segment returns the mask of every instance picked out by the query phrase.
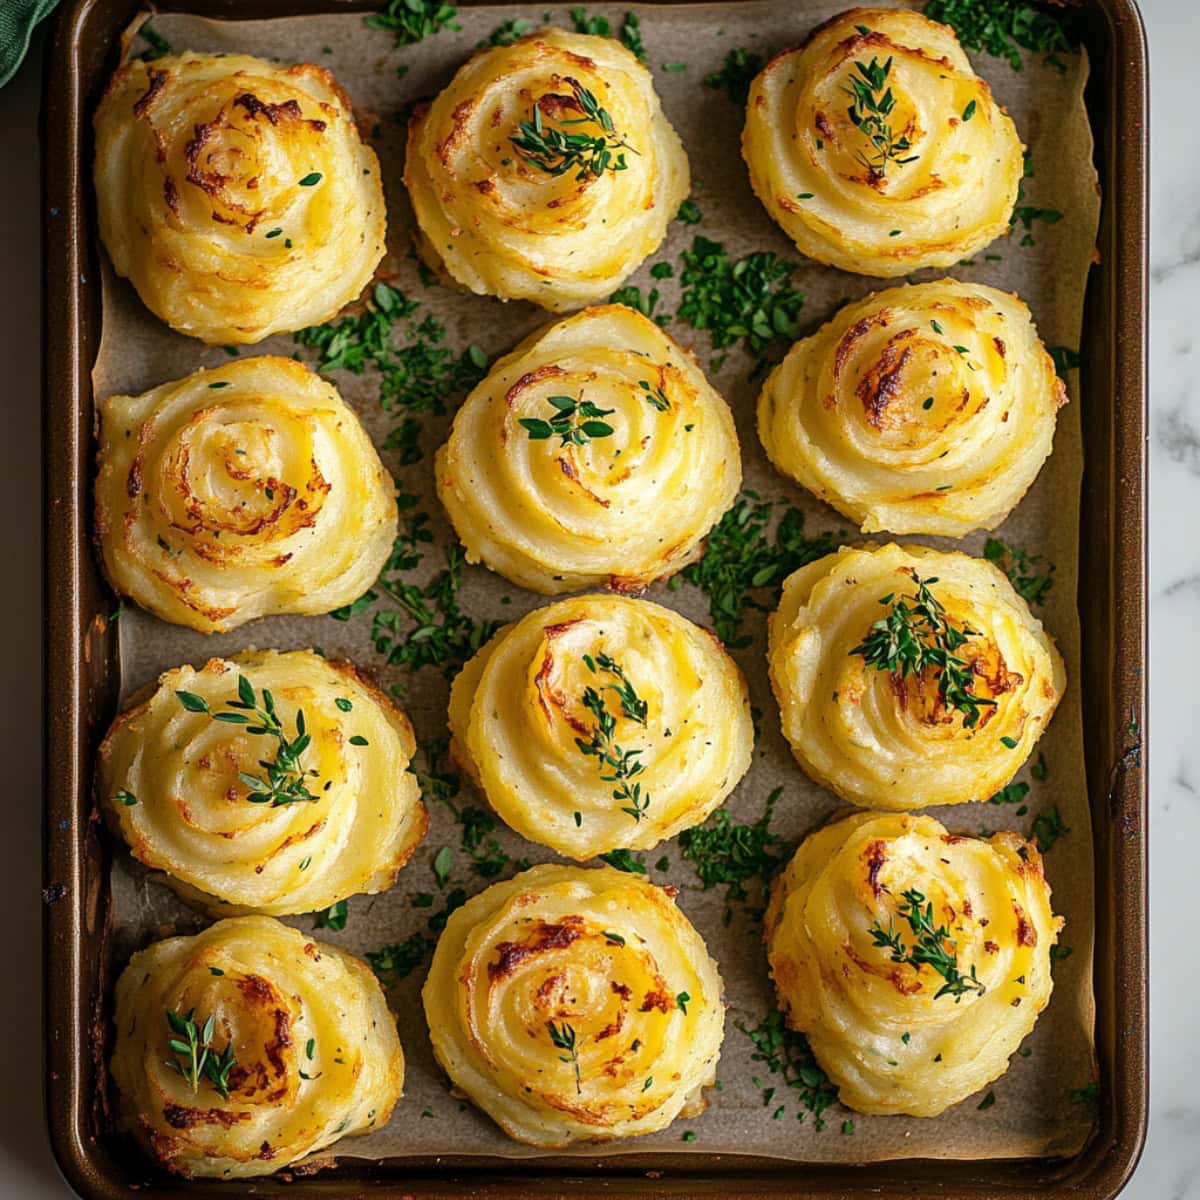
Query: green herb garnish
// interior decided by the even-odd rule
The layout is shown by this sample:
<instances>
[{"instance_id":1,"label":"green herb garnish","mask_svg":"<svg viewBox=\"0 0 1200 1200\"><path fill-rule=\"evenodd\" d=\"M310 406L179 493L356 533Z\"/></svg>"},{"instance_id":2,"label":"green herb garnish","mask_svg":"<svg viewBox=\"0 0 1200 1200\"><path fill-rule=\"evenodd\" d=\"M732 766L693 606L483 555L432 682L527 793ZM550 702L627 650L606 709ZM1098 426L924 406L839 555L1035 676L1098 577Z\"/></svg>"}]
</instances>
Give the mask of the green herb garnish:
<instances>
[{"instance_id":1,"label":"green herb garnish","mask_svg":"<svg viewBox=\"0 0 1200 1200\"><path fill-rule=\"evenodd\" d=\"M612 793L613 799L624 803L621 810L639 822L651 803L650 792L644 792L635 778L646 769L639 759L641 749L623 749L615 740L616 719L605 701L604 693L611 691L617 697L624 717L644 726L648 713L647 703L640 698L619 664L607 654L584 655L584 661L593 675L603 671L617 681L603 684L599 689L588 686L583 693L582 704L597 719L589 741L577 736L574 742L583 755L598 758L602 781L620 784Z\"/></svg>"},{"instance_id":2,"label":"green herb garnish","mask_svg":"<svg viewBox=\"0 0 1200 1200\"><path fill-rule=\"evenodd\" d=\"M785 507L771 537L766 532L777 505L747 489L711 531L701 558L685 567L678 577L706 591L715 632L728 647L743 648L754 640L742 630L746 610L770 611L777 599L779 585L796 569L837 549L837 540L826 531L811 539L804 535L804 514L797 509ZM755 597L753 591L772 589L763 600Z\"/></svg>"},{"instance_id":3,"label":"green herb garnish","mask_svg":"<svg viewBox=\"0 0 1200 1200\"><path fill-rule=\"evenodd\" d=\"M714 90L723 90L730 101L742 108L747 103L750 84L764 66L764 60L762 56L746 48L735 48L728 51L721 70L707 74L703 81L705 86Z\"/></svg>"},{"instance_id":4,"label":"green herb garnish","mask_svg":"<svg viewBox=\"0 0 1200 1200\"><path fill-rule=\"evenodd\" d=\"M335 902L326 909L314 915L314 928L326 928L336 931L345 929L348 917L348 906L347 901L343 899Z\"/></svg>"},{"instance_id":5,"label":"green herb garnish","mask_svg":"<svg viewBox=\"0 0 1200 1200\"><path fill-rule=\"evenodd\" d=\"M641 61L646 61L646 52L641 33L639 16L632 12L626 12L620 34L620 41Z\"/></svg>"},{"instance_id":6,"label":"green herb garnish","mask_svg":"<svg viewBox=\"0 0 1200 1200\"><path fill-rule=\"evenodd\" d=\"M896 135L887 119L895 107L895 98L887 81L894 60L890 56L882 66L874 56L868 66L857 60L853 65L858 74L851 76L849 86L844 89L851 98L848 114L851 121L867 139L871 148L869 152L859 151L856 157L876 177L884 177L890 162L900 166L917 160L918 155L905 155L912 145L906 137Z\"/></svg>"},{"instance_id":7,"label":"green herb garnish","mask_svg":"<svg viewBox=\"0 0 1200 1200\"><path fill-rule=\"evenodd\" d=\"M837 1102L837 1091L818 1064L804 1035L788 1028L781 1013L775 1010L753 1030L739 1023L737 1027L749 1038L754 1048L751 1061L763 1064L772 1075L781 1075L788 1092L802 1105L801 1120L810 1112L814 1118L814 1127L819 1131L826 1127L822 1113ZM763 1087L764 1107L775 1094L775 1087Z\"/></svg>"},{"instance_id":8,"label":"green herb garnish","mask_svg":"<svg viewBox=\"0 0 1200 1200\"><path fill-rule=\"evenodd\" d=\"M147 43L149 48L138 56L142 61L151 62L172 53L172 48L169 42L154 30L147 21L138 31L139 36Z\"/></svg>"},{"instance_id":9,"label":"green herb garnish","mask_svg":"<svg viewBox=\"0 0 1200 1200\"><path fill-rule=\"evenodd\" d=\"M1022 70L1022 59L1018 47L1050 55L1073 51L1078 41L1075 14L1064 6L1032 3L1027 0L929 0L924 13L928 18L952 26L964 47L1007 59L1014 70Z\"/></svg>"},{"instance_id":10,"label":"green herb garnish","mask_svg":"<svg viewBox=\"0 0 1200 1200\"><path fill-rule=\"evenodd\" d=\"M705 825L686 830L678 838L683 859L691 863L705 890L722 885L726 887L726 902L747 900L748 896L746 885L752 880L758 880L763 889L785 860L779 850L783 845L781 836L769 830L774 808L783 788L776 788L769 796L762 816L752 824L734 824L726 808L719 808ZM731 918L731 910L727 907L726 920Z\"/></svg>"},{"instance_id":11,"label":"green herb garnish","mask_svg":"<svg viewBox=\"0 0 1200 1200\"><path fill-rule=\"evenodd\" d=\"M423 560L422 546L433 541L428 513L414 510L419 498L406 492L397 498L404 518L390 557L372 588L357 600L329 615L343 621L371 608L384 596L394 602L397 607L373 612L371 636L377 653L385 656L387 663L416 669L437 665L450 678L495 631L499 622L477 621L462 612L458 602L464 557L462 548L456 543L445 548L446 567L422 586L404 581L403 576L417 567Z\"/></svg>"},{"instance_id":12,"label":"green herb garnish","mask_svg":"<svg viewBox=\"0 0 1200 1200\"><path fill-rule=\"evenodd\" d=\"M549 420L537 418L519 418L518 423L526 430L530 440L545 440L557 435L561 446L583 446L591 439L611 436L614 431L612 426L600 419L611 414L614 410L604 410L583 399L581 394L579 398L557 395L547 397L547 402L555 412Z\"/></svg>"},{"instance_id":13,"label":"green herb garnish","mask_svg":"<svg viewBox=\"0 0 1200 1200\"><path fill-rule=\"evenodd\" d=\"M1036 817L1033 822L1032 829L1038 849L1043 854L1047 853L1056 843L1063 836L1069 832L1069 827L1066 826L1056 805L1052 805Z\"/></svg>"},{"instance_id":14,"label":"green herb garnish","mask_svg":"<svg viewBox=\"0 0 1200 1200\"><path fill-rule=\"evenodd\" d=\"M774 337L793 339L798 335L798 314L804 299L803 294L789 285L797 266L769 252L756 252L732 262L722 244L697 235L691 249L682 253L683 269L680 276L682 291L678 317L697 329L707 329L717 350L743 341L751 354L758 356Z\"/></svg>"},{"instance_id":15,"label":"green herb garnish","mask_svg":"<svg viewBox=\"0 0 1200 1200\"><path fill-rule=\"evenodd\" d=\"M892 916L885 931L877 920L869 931L876 947L890 949L892 962L909 964L919 972L922 965L928 965L946 981L935 994L935 1000L950 994L957 1004L965 993L973 990L981 995L987 990L977 978L974 963L968 976L960 972L957 960L957 945L946 925L934 926L934 906L918 890L910 889L902 893L905 907L899 908L899 916L907 921L914 940L912 945L906 948Z\"/></svg>"},{"instance_id":16,"label":"green herb garnish","mask_svg":"<svg viewBox=\"0 0 1200 1200\"><path fill-rule=\"evenodd\" d=\"M937 581L936 576L923 580L913 572L912 576L916 589L912 606L890 593L879 602L889 609L887 616L875 621L866 637L849 652L862 656L868 665L902 679L911 674L921 674L927 667L936 670L939 694L948 706L962 713L964 729L978 725L982 707L994 707L995 700L978 697L972 691L974 677L968 663L954 653L978 632L966 625L957 626L946 616L945 609L928 588Z\"/></svg>"},{"instance_id":17,"label":"green herb garnish","mask_svg":"<svg viewBox=\"0 0 1200 1200\"><path fill-rule=\"evenodd\" d=\"M223 1099L229 1099L228 1081L230 1073L236 1063L232 1041L228 1041L224 1051L217 1052L213 1044L216 1014L211 1014L200 1029L194 1020L194 1008L184 1015L167 1008L165 1015L171 1035L168 1040L168 1046L174 1056L165 1063L189 1082L193 1094L197 1093L201 1079L207 1079Z\"/></svg>"},{"instance_id":18,"label":"green herb garnish","mask_svg":"<svg viewBox=\"0 0 1200 1200\"><path fill-rule=\"evenodd\" d=\"M582 5L571 8L569 14L574 26L575 32L596 36L612 37L612 26L608 19L602 15L590 16Z\"/></svg>"},{"instance_id":19,"label":"green herb garnish","mask_svg":"<svg viewBox=\"0 0 1200 1200\"><path fill-rule=\"evenodd\" d=\"M559 1055L559 1061L573 1065L577 1090L577 1094L581 1094L581 1076L575 1029L565 1021L558 1026L552 1021L546 1023L552 1044L557 1048L566 1052Z\"/></svg>"},{"instance_id":20,"label":"green herb garnish","mask_svg":"<svg viewBox=\"0 0 1200 1200\"><path fill-rule=\"evenodd\" d=\"M560 126L593 125L600 133L572 132L545 124L540 100L533 104L531 119L520 122L518 135L510 136L509 141L525 163L556 178L574 169L576 181L598 178L606 171L619 172L628 168L624 151L637 154L637 150L615 131L611 116L598 102L595 95L571 77L563 77L572 90L572 97L554 96L557 107L572 108L581 114L578 118L555 118Z\"/></svg>"},{"instance_id":21,"label":"green herb garnish","mask_svg":"<svg viewBox=\"0 0 1200 1200\"><path fill-rule=\"evenodd\" d=\"M648 873L644 861L624 847L597 856L603 861L613 868L629 873L644 875Z\"/></svg>"},{"instance_id":22,"label":"green herb garnish","mask_svg":"<svg viewBox=\"0 0 1200 1200\"><path fill-rule=\"evenodd\" d=\"M317 370L323 373L343 369L361 375L368 366L379 372L379 402L385 411L444 413L448 396L469 389L485 375L488 357L475 345L457 356L443 344L446 334L445 327L429 316L417 321L414 315L421 305L383 282L376 282L365 312L299 331L293 336L297 344L318 350ZM407 343L396 346L395 325L407 319ZM399 434L395 430L384 444L392 449ZM408 445L416 446L415 434L406 434Z\"/></svg>"},{"instance_id":23,"label":"green herb garnish","mask_svg":"<svg viewBox=\"0 0 1200 1200\"><path fill-rule=\"evenodd\" d=\"M1020 550L999 538L989 537L984 546L984 557L1003 570L1018 593L1029 603L1043 604L1053 584L1054 566L1048 564L1044 573L1038 573L1034 565L1043 562L1043 557Z\"/></svg>"},{"instance_id":24,"label":"green herb garnish","mask_svg":"<svg viewBox=\"0 0 1200 1200\"><path fill-rule=\"evenodd\" d=\"M478 43L477 47L492 46L508 46L523 37L533 29L533 21L521 18L514 18L502 22L485 40Z\"/></svg>"},{"instance_id":25,"label":"green herb garnish","mask_svg":"<svg viewBox=\"0 0 1200 1200\"><path fill-rule=\"evenodd\" d=\"M312 740L306 729L303 709L296 710L296 737L289 738L277 713L273 696L269 688L262 689L260 702L250 679L239 674L237 699L225 701L226 711L213 712L204 697L185 691L175 692L181 704L188 712L208 714L215 721L243 726L250 735L273 737L278 745L274 758L258 761L266 773L266 778L239 771L239 780L249 789L246 799L255 804L269 803L273 808L301 801L316 802L321 798L308 790L307 780L318 776L317 771L304 768L301 759Z\"/></svg>"},{"instance_id":26,"label":"green herb garnish","mask_svg":"<svg viewBox=\"0 0 1200 1200\"><path fill-rule=\"evenodd\" d=\"M439 0L386 0L382 10L367 16L364 22L370 27L394 32L397 46L411 45L443 30L460 31L461 27L454 19L458 13L456 8Z\"/></svg>"}]
</instances>

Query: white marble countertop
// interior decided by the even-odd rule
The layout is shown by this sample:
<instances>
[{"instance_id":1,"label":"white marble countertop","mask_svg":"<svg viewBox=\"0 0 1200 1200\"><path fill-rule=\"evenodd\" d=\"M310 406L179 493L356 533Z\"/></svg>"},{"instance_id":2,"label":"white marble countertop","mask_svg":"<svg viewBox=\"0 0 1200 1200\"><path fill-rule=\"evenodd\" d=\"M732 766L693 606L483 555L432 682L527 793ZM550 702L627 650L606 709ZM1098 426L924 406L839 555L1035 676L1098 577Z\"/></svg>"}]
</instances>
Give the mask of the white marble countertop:
<instances>
[{"instance_id":1,"label":"white marble countertop","mask_svg":"<svg viewBox=\"0 0 1200 1200\"><path fill-rule=\"evenodd\" d=\"M1193 837L1200 845L1200 749L1192 672L1200 670L1200 342L1194 323L1200 310L1200 142L1195 131L1196 44L1200 37L1200 4L1195 0L1140 0L1150 39L1152 103L1151 546L1151 702L1152 1098L1149 1140L1140 1167L1123 1195L1129 1200L1200 1200L1200 1027L1194 1008L1200 961L1190 923ZM1 602L8 684L0 691L0 734L7 748L5 833L0 838L0 878L5 881L4 926L8 983L0 991L0 1197L28 1200L63 1200L71 1195L51 1160L41 1108L41 954L40 625L40 444L38 111L41 37L30 59L0 97L0 232L5 266L0 276L0 347L6 427L0 450L0 558L10 579Z\"/></svg>"}]
</instances>

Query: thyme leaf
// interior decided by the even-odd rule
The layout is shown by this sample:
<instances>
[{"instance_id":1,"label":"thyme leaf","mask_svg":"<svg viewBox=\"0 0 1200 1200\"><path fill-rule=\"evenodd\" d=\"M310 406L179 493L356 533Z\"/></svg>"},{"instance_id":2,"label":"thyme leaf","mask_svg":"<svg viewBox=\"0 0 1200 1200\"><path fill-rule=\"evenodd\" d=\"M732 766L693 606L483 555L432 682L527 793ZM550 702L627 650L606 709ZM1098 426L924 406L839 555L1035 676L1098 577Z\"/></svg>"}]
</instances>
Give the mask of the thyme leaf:
<instances>
[{"instance_id":1,"label":"thyme leaf","mask_svg":"<svg viewBox=\"0 0 1200 1200\"><path fill-rule=\"evenodd\" d=\"M947 617L943 606L928 588L937 581L936 576L923 580L914 572L912 576L916 589L912 606L890 594L879 601L889 610L886 616L874 622L864 640L849 651L853 655L860 655L870 667L889 672L902 679L930 668L937 672L938 689L944 702L963 714L963 727L970 729L977 725L983 707L994 707L995 700L978 697L972 692L974 677L967 662L955 653L977 632L967 625L957 626Z\"/></svg>"},{"instance_id":2,"label":"thyme leaf","mask_svg":"<svg viewBox=\"0 0 1200 1200\"><path fill-rule=\"evenodd\" d=\"M530 440L545 440L557 435L560 439L560 446L583 446L591 439L611 436L614 431L612 426L600 419L611 414L614 410L604 410L580 397L555 395L546 398L554 413L548 420L537 418L519 418L518 423L525 429Z\"/></svg>"},{"instance_id":3,"label":"thyme leaf","mask_svg":"<svg viewBox=\"0 0 1200 1200\"><path fill-rule=\"evenodd\" d=\"M848 114L851 121L866 138L870 146L869 152L858 151L857 157L875 177L885 177L889 163L900 166L917 160L919 156L904 154L912 147L907 137L896 135L888 119L895 106L895 98L887 82L894 59L890 56L882 66L874 56L868 66L856 60L848 86L844 89L851 98Z\"/></svg>"},{"instance_id":4,"label":"thyme leaf","mask_svg":"<svg viewBox=\"0 0 1200 1200\"><path fill-rule=\"evenodd\" d=\"M599 103L594 94L572 77L563 77L573 92L571 96L554 95L544 96L532 105L531 119L520 122L519 134L510 136L509 140L519 157L529 165L556 178L574 169L577 182L602 176L606 171L617 172L627 170L626 151L636 154L640 153L616 132L611 116ZM572 110L581 114L576 118L553 117L559 127L548 125L542 107L549 100L553 111ZM600 132L574 132L565 127L589 125Z\"/></svg>"},{"instance_id":5,"label":"thyme leaf","mask_svg":"<svg viewBox=\"0 0 1200 1200\"><path fill-rule=\"evenodd\" d=\"M902 894L904 907L899 908L899 916L907 922L914 940L907 949L892 917L885 931L877 920L869 931L876 947L890 949L892 962L909 964L919 972L922 965L928 965L943 978L944 982L935 995L935 1000L950 994L957 1004L965 993L972 991L982 994L987 990L977 978L974 963L968 975L963 975L958 967L956 943L946 925L934 926L934 907L921 892L911 888Z\"/></svg>"},{"instance_id":6,"label":"thyme leaf","mask_svg":"<svg viewBox=\"0 0 1200 1200\"><path fill-rule=\"evenodd\" d=\"M189 1082L193 1095L197 1093L202 1079L208 1080L223 1099L229 1099L228 1080L236 1061L231 1039L223 1051L218 1052L213 1043L216 1016L214 1012L199 1028L194 1018L195 1010L191 1010L185 1015L171 1009L165 1009L165 1016L169 1031L168 1047L173 1056L165 1064Z\"/></svg>"},{"instance_id":7,"label":"thyme leaf","mask_svg":"<svg viewBox=\"0 0 1200 1200\"><path fill-rule=\"evenodd\" d=\"M570 1024L564 1021L558 1026L551 1020L546 1026L552 1043L555 1047L566 1052L559 1055L559 1061L573 1065L577 1094L581 1094L581 1072L576 1041L576 1032Z\"/></svg>"},{"instance_id":8,"label":"thyme leaf","mask_svg":"<svg viewBox=\"0 0 1200 1200\"><path fill-rule=\"evenodd\" d=\"M317 802L321 798L309 790L307 780L318 777L318 771L304 767L302 759L311 742L311 735L307 732L303 710L298 708L295 719L296 733L294 739L288 736L278 715L272 691L263 687L260 700L251 682L245 675L238 675L238 698L225 701L224 711L213 712L204 697L185 691L175 692L179 702L188 712L208 714L214 721L243 726L247 734L274 738L278 746L273 758L258 762L266 777L239 771L239 780L248 790L246 797L249 802L277 807L297 802Z\"/></svg>"}]
</instances>

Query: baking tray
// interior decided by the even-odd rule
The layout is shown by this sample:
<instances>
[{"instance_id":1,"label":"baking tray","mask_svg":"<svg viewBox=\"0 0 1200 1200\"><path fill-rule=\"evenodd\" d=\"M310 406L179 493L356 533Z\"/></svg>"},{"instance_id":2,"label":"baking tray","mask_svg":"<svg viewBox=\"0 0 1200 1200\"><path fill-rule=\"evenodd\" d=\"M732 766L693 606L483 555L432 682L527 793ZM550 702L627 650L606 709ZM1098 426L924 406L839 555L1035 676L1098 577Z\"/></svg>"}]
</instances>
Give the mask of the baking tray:
<instances>
[{"instance_id":1,"label":"baking tray","mask_svg":"<svg viewBox=\"0 0 1200 1200\"><path fill-rule=\"evenodd\" d=\"M87 1200L138 1196L151 1200L207 1194L380 1200L403 1197L796 1197L831 1200L870 1194L920 1197L1067 1197L1102 1200L1116 1196L1136 1164L1144 1140L1148 1091L1146 821L1146 507L1147 86L1145 36L1134 0L1083 0L1082 26L1093 69L1085 96L1095 138L1095 161L1104 200L1085 306L1081 369L1084 457L1078 605L1081 619L1085 758L1093 824L1096 883L1095 1032L1101 1095L1096 1132L1081 1154L1069 1159L933 1160L804 1166L748 1156L654 1153L620 1158L352 1160L312 1178L273 1177L234 1185L156 1178L104 1138L97 1048L103 1044L101 970L106 923L106 850L91 813L93 752L117 704L116 632L107 620L114 604L93 560L89 532L93 413L90 374L100 335L98 271L90 189L91 113L113 65L119 34L141 6L139 0L67 0L49 42L42 135L44 149L46 560L45 988L48 1121L55 1155L70 1184ZM369 10L368 0L168 0L156 7L227 19Z\"/></svg>"}]
</instances>

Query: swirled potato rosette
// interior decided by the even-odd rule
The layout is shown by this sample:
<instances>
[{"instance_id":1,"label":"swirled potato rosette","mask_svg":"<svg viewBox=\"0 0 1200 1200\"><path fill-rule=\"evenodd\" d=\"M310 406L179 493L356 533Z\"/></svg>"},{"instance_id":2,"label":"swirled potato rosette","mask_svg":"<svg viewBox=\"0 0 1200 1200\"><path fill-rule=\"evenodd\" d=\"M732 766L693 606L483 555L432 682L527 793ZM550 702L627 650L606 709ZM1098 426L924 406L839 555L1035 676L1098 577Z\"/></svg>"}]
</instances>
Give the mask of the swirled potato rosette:
<instances>
[{"instance_id":1,"label":"swirled potato rosette","mask_svg":"<svg viewBox=\"0 0 1200 1200\"><path fill-rule=\"evenodd\" d=\"M397 527L395 488L363 427L332 385L291 359L264 356L199 371L136 396L112 396L100 404L95 537L111 585L164 620L208 633L228 631L256 617L277 613L323 613L354 600L372 584L390 553Z\"/></svg>"},{"instance_id":2,"label":"swirled potato rosette","mask_svg":"<svg viewBox=\"0 0 1200 1200\"><path fill-rule=\"evenodd\" d=\"M255 911L278 915L317 911L357 893L376 893L389 888L428 828L428 818L415 777L407 770L416 745L407 717L348 663L328 661L309 651L266 651L210 660L200 671L186 665L165 673L149 696L118 716L100 747L98 788L103 809L139 861L160 873L185 898L214 912ZM281 772L281 786L272 788L271 765ZM303 738L308 738L297 756L289 751Z\"/></svg>"},{"instance_id":3,"label":"swirled potato rosette","mask_svg":"<svg viewBox=\"0 0 1200 1200\"><path fill-rule=\"evenodd\" d=\"M1023 147L1012 121L994 100L986 82L976 76L952 29L905 9L858 9L844 13L816 29L801 47L776 55L751 85L742 148L754 190L770 214L803 253L819 261L858 274L891 277L928 267L949 267L1007 233L1024 168Z\"/></svg>"},{"instance_id":4,"label":"swirled potato rosette","mask_svg":"<svg viewBox=\"0 0 1200 1200\"><path fill-rule=\"evenodd\" d=\"M386 218L378 158L359 136L349 99L328 71L309 64L282 66L241 54L205 55L191 52L150 62L132 60L117 71L97 110L95 176L101 237L118 274L130 278L147 308L173 328L212 344L255 343L270 335L324 323L355 299L370 280L384 253Z\"/></svg>"},{"instance_id":5,"label":"swirled potato rosette","mask_svg":"<svg viewBox=\"0 0 1200 1200\"><path fill-rule=\"evenodd\" d=\"M842 549L799 569L786 579L779 609L769 619L768 665L784 732L800 764L813 779L855 804L893 811L987 799L1014 777L1046 727L1065 688L1065 667L1056 647L1002 572L987 561L912 545L889 545ZM869 639L890 652L904 635L923 641L935 656L947 652L955 661L962 692L946 690L955 676L926 660L916 672L869 662ZM922 604L922 587L929 593L924 605L964 639L955 647L944 638L925 641L925 620L913 614ZM899 620L899 604L908 611L908 633L886 629L888 619Z\"/></svg>"},{"instance_id":6,"label":"swirled potato rosette","mask_svg":"<svg viewBox=\"0 0 1200 1200\"><path fill-rule=\"evenodd\" d=\"M662 1130L678 1116L693 1116L706 1106L701 1090L713 1084L724 1029L723 983L701 937L674 904L674 889L658 887L625 872L546 865L487 888L451 915L436 949L422 995L435 1055L457 1088L516 1140L545 1148L628 1137Z\"/></svg>"},{"instance_id":7,"label":"swirled potato rosette","mask_svg":"<svg viewBox=\"0 0 1200 1200\"><path fill-rule=\"evenodd\" d=\"M741 482L740 452L731 412L690 355L649 319L622 305L591 308L535 333L498 362L465 401L436 460L438 493L472 562L480 561L510 580L538 593L553 594L599 586L629 593L676 572L701 553L703 539L734 500Z\"/></svg>"},{"instance_id":8,"label":"swirled potato rosette","mask_svg":"<svg viewBox=\"0 0 1200 1200\"><path fill-rule=\"evenodd\" d=\"M946 280L878 292L844 308L815 334L796 343L767 379L758 403L758 432L775 466L870 532L921 533L957 537L999 524L1026 493L1051 451L1058 409L1066 402L1066 391L1023 303L1015 296L986 286Z\"/></svg>"},{"instance_id":9,"label":"swirled potato rosette","mask_svg":"<svg viewBox=\"0 0 1200 1200\"><path fill-rule=\"evenodd\" d=\"M587 596L554 603L499 631L464 668L453 685L450 702L451 750L503 820L525 837L579 861L619 848L647 849L701 822L725 799L749 767L754 745L747 686L737 667L713 635L660 605L627 597Z\"/></svg>"},{"instance_id":10,"label":"swirled potato rosette","mask_svg":"<svg viewBox=\"0 0 1200 1200\"><path fill-rule=\"evenodd\" d=\"M116 985L116 1039L110 1063L119 1120L159 1165L183 1177L240 1178L267 1175L325 1150L342 1137L363 1134L386 1123L403 1090L404 1061L395 1023L377 979L363 962L335 946L317 942L267 916L224 919L198 935L167 938L134 955Z\"/></svg>"},{"instance_id":11,"label":"swirled potato rosette","mask_svg":"<svg viewBox=\"0 0 1200 1200\"><path fill-rule=\"evenodd\" d=\"M419 107L410 119L404 179L419 223L418 249L428 262L471 292L532 301L554 311L567 311L609 296L658 246L690 186L688 160L678 136L664 115L649 70L615 39L546 29L507 46L487 48L475 54L430 105ZM593 143L580 157L564 145L564 139Z\"/></svg>"},{"instance_id":12,"label":"swirled potato rosette","mask_svg":"<svg viewBox=\"0 0 1200 1200\"><path fill-rule=\"evenodd\" d=\"M997 1079L1049 1000L1052 988L1050 953L1063 922L1054 913L1038 850L1015 833L1001 832L988 839L954 836L928 816L861 813L823 828L806 839L774 887L764 926L769 962L787 1024L806 1034L813 1053L838 1090L841 1103L864 1113L934 1116Z\"/></svg>"}]
</instances>

